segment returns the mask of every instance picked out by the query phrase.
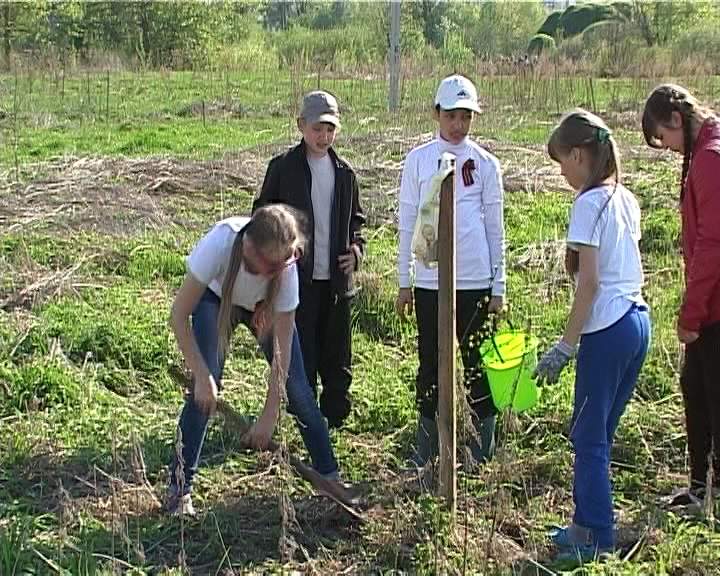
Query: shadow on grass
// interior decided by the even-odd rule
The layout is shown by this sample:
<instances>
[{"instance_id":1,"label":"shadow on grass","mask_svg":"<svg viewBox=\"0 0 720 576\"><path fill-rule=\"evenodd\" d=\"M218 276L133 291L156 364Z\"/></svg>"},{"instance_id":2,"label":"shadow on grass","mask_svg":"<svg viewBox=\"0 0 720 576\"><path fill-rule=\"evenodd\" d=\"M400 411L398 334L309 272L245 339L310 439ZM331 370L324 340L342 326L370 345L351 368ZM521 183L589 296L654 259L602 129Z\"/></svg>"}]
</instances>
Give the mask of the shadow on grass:
<instances>
[{"instance_id":1,"label":"shadow on grass","mask_svg":"<svg viewBox=\"0 0 720 576\"><path fill-rule=\"evenodd\" d=\"M141 453L152 455L144 472L133 449L118 452L116 456L90 448L79 449L70 455L49 451L19 459L3 470L0 488L0 517L9 518L20 527L12 533L3 534L0 521L0 547L6 543L13 550L7 562L17 572L47 569L49 565L42 557L73 573L91 574L103 565L114 565L122 570L137 568L152 573L165 567L186 565L194 574L214 573L221 568L239 568L243 571L268 562L302 561L357 536L357 523L343 510L327 499L310 494L301 482L276 478L277 467L266 467L268 458L250 456L258 463L240 467L237 478L223 478L223 485L214 485L212 471L202 479L207 488L195 498L198 515L192 518L169 517L162 509L166 472L159 455L164 454L169 461L171 447L162 438L146 438ZM205 462L213 468L239 447L232 437L224 438L221 431L212 435L204 450Z\"/></svg>"}]
</instances>

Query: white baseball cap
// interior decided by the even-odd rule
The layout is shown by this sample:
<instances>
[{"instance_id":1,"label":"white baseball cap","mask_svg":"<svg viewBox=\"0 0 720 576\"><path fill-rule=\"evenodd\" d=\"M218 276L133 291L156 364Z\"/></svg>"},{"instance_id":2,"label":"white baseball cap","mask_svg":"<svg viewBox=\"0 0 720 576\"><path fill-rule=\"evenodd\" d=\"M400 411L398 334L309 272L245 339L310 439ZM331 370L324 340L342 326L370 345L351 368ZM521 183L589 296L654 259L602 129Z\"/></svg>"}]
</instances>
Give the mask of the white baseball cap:
<instances>
[{"instance_id":1,"label":"white baseball cap","mask_svg":"<svg viewBox=\"0 0 720 576\"><path fill-rule=\"evenodd\" d=\"M452 75L442 80L438 88L435 99L435 104L440 106L442 110L465 109L480 113L476 88L472 82L466 77L459 75Z\"/></svg>"}]
</instances>

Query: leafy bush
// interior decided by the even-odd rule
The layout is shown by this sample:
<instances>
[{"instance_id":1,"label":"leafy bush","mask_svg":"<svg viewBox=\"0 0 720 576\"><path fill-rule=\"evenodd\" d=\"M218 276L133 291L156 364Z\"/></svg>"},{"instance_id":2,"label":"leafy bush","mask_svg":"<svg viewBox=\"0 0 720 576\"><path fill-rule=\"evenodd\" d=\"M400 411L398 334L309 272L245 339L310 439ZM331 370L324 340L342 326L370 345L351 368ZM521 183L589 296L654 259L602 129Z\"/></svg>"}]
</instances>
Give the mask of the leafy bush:
<instances>
[{"instance_id":1,"label":"leafy bush","mask_svg":"<svg viewBox=\"0 0 720 576\"><path fill-rule=\"evenodd\" d=\"M602 22L622 19L621 15L611 6L603 4L583 4L581 5L572 5L567 8L560 19L560 25L563 36L568 37L574 36L580 34L593 25Z\"/></svg>"},{"instance_id":2,"label":"leafy bush","mask_svg":"<svg viewBox=\"0 0 720 576\"><path fill-rule=\"evenodd\" d=\"M325 69L337 69L345 64L363 64L382 61L385 51L384 39L371 34L370 31L354 27L319 31L299 27L295 27L287 31L271 33L271 42L277 53L280 68L290 67L299 65Z\"/></svg>"},{"instance_id":3,"label":"leafy bush","mask_svg":"<svg viewBox=\"0 0 720 576\"><path fill-rule=\"evenodd\" d=\"M720 62L717 55L720 54L720 30L716 22L709 21L704 23L697 27L689 28L683 31L674 43L674 48L672 55L674 64L680 64L684 61L689 59L702 60L712 65L712 69L705 72L712 74L716 74L720 73ZM693 74L701 74L701 71L696 69Z\"/></svg>"},{"instance_id":4,"label":"leafy bush","mask_svg":"<svg viewBox=\"0 0 720 576\"><path fill-rule=\"evenodd\" d=\"M543 53L551 53L557 50L555 39L553 37L540 33L532 37L527 48L527 52L532 55L539 55Z\"/></svg>"}]
</instances>

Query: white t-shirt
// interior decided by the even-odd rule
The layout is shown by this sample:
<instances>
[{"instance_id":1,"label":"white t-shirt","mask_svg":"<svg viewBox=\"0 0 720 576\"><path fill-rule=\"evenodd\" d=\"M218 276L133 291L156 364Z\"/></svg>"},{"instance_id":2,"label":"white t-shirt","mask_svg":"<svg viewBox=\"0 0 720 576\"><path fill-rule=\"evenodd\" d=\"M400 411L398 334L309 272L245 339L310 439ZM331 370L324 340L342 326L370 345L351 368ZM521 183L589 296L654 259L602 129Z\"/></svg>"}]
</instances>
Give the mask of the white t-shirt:
<instances>
[{"instance_id":1,"label":"white t-shirt","mask_svg":"<svg viewBox=\"0 0 720 576\"><path fill-rule=\"evenodd\" d=\"M334 193L335 179L334 165L331 156L327 154L321 158L306 156L311 172L311 196L313 208L314 228L314 256L313 279L320 280L326 280L330 278L330 240L331 212Z\"/></svg>"},{"instance_id":2,"label":"white t-shirt","mask_svg":"<svg viewBox=\"0 0 720 576\"><path fill-rule=\"evenodd\" d=\"M230 258L233 245L238 232L251 220L246 217L232 217L217 223L196 245L186 260L188 269L197 280L206 285L218 296L222 297L222 286ZM253 312L257 303L265 299L269 280L263 276L250 274L242 264L233 288L232 303ZM299 303L299 289L296 265L292 264L283 270L279 289L274 306L276 312L288 312L296 309Z\"/></svg>"},{"instance_id":3,"label":"white t-shirt","mask_svg":"<svg viewBox=\"0 0 720 576\"><path fill-rule=\"evenodd\" d=\"M634 195L622 185L604 185L586 191L577 196L572 206L567 241L570 248L577 250L580 244L598 248L599 286L588 318L581 333L588 334L608 327L616 322L626 313L633 303L644 304L641 290L644 280L639 245L641 235L640 222L640 208Z\"/></svg>"},{"instance_id":4,"label":"white t-shirt","mask_svg":"<svg viewBox=\"0 0 720 576\"><path fill-rule=\"evenodd\" d=\"M411 272L414 257L411 252L412 237L420 203L430 185L432 176L439 170L438 161L444 151L456 156L455 182L456 220L456 288L462 290L492 288L492 295L505 295L505 238L503 220L503 194L502 175L498 159L467 137L459 144L452 144L439 137L410 151L404 161L400 190L398 274L400 288L412 286ZM438 269L425 267L422 262L414 261L414 285L419 288L438 289ZM463 179L462 168L469 159L475 164L472 173L473 184L466 186Z\"/></svg>"}]
</instances>

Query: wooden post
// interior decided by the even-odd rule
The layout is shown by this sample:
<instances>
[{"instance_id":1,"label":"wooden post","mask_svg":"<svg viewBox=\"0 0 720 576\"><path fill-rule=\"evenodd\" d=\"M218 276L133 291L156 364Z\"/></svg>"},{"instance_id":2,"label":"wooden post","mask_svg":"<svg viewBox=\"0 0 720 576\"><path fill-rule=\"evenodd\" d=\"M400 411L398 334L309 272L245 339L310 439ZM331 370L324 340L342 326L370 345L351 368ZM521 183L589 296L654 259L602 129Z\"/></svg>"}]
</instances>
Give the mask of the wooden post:
<instances>
[{"instance_id":1,"label":"wooden post","mask_svg":"<svg viewBox=\"0 0 720 576\"><path fill-rule=\"evenodd\" d=\"M110 75L109 68L106 72L106 108L106 124L109 124L109 119L110 113L109 104L110 82Z\"/></svg>"},{"instance_id":2,"label":"wooden post","mask_svg":"<svg viewBox=\"0 0 720 576\"><path fill-rule=\"evenodd\" d=\"M439 451L439 484L440 496L444 497L453 521L455 517L457 492L456 481L456 350L455 345L456 327L455 274L455 192L454 188L455 169L444 180L441 187L438 237L439 241L438 258L439 289L438 296L438 377L439 393L438 416Z\"/></svg>"}]
</instances>

